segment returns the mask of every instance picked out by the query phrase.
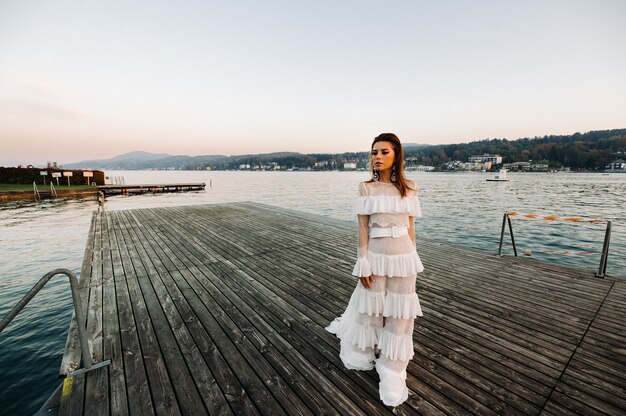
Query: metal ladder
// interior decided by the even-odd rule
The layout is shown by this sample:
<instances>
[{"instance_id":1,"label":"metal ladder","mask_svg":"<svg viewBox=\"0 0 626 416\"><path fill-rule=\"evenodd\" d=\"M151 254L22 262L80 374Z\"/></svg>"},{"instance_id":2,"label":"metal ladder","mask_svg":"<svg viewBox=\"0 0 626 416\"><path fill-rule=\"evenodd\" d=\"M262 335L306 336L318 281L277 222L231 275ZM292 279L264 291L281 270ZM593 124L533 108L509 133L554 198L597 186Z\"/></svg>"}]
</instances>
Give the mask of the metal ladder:
<instances>
[{"instance_id":1,"label":"metal ladder","mask_svg":"<svg viewBox=\"0 0 626 416\"><path fill-rule=\"evenodd\" d=\"M36 182L33 182L33 186L34 194L35 201L41 201L42 198L41 197L40 193L36 184Z\"/></svg>"},{"instance_id":2,"label":"metal ladder","mask_svg":"<svg viewBox=\"0 0 626 416\"><path fill-rule=\"evenodd\" d=\"M80 343L82 355L82 359L84 367L68 373L66 377L71 377L97 369L111 364L111 360L105 360L97 363L93 363L91 354L88 343L85 323L86 319L80 297L77 276L71 271L67 269L55 269L45 274L10 312L0 323L0 334L8 325L24 308L34 297L55 275L64 274L69 278Z\"/></svg>"}]
</instances>

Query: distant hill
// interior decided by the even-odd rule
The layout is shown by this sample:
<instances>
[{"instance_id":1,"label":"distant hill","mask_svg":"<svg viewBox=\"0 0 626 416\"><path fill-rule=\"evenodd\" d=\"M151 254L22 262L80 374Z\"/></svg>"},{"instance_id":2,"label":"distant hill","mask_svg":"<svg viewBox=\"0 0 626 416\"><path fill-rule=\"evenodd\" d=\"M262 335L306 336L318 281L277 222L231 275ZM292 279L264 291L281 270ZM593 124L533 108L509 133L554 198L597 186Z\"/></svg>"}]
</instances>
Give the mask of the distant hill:
<instances>
[{"instance_id":1,"label":"distant hill","mask_svg":"<svg viewBox=\"0 0 626 416\"><path fill-rule=\"evenodd\" d=\"M216 170L229 169L237 169L242 165L262 165L269 169L275 164L290 168L304 168L312 166L317 162L325 162L334 161L332 167L343 166L343 159L352 160L366 158L369 152L348 152L340 154L304 154L296 152L276 152L260 154L248 154L228 156L222 155L202 155L198 156L159 154L140 151L134 151L107 159L88 160L65 164L61 167L68 169L132 170L149 170L153 169L164 170L174 169L179 170L203 170L209 167ZM412 143L406 143L405 148L414 150L426 148L430 146Z\"/></svg>"},{"instance_id":2,"label":"distant hill","mask_svg":"<svg viewBox=\"0 0 626 416\"><path fill-rule=\"evenodd\" d=\"M135 160L154 160L172 156L173 155L161 153L159 154L151 153L143 151L134 151L132 152L126 153L112 158L107 160L112 161Z\"/></svg>"},{"instance_id":3,"label":"distant hill","mask_svg":"<svg viewBox=\"0 0 626 416\"><path fill-rule=\"evenodd\" d=\"M427 144L409 143L403 143L402 145L404 149L410 148L414 149L419 148L426 148L431 146L433 145Z\"/></svg>"},{"instance_id":4,"label":"distant hill","mask_svg":"<svg viewBox=\"0 0 626 416\"><path fill-rule=\"evenodd\" d=\"M165 169L181 169L182 166L206 163L210 164L228 157L223 155L190 156L182 155L159 154L140 151L134 151L111 158L107 159L87 160L74 163L64 164L62 168L71 169L98 169L121 170Z\"/></svg>"}]
</instances>

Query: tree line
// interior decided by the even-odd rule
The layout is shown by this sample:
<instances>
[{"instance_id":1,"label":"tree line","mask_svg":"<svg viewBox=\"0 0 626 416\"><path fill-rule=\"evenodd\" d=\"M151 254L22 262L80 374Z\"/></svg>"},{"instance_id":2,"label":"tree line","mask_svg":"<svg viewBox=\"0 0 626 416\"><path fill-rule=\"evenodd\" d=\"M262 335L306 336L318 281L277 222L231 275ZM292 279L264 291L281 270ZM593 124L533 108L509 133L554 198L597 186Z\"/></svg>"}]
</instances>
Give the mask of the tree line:
<instances>
[{"instance_id":1,"label":"tree line","mask_svg":"<svg viewBox=\"0 0 626 416\"><path fill-rule=\"evenodd\" d=\"M471 155L498 154L503 157L503 163L522 162L530 161L547 163L552 167L558 168L566 166L574 170L601 170L610 162L620 157L626 158L626 129L616 129L614 130L591 131L586 133L576 133L571 135L547 136L514 140L500 139L488 139L461 144L439 145L414 150L409 149L405 152L407 156L416 157L421 164L439 167L448 162L458 160L465 162Z\"/></svg>"},{"instance_id":2,"label":"tree line","mask_svg":"<svg viewBox=\"0 0 626 416\"><path fill-rule=\"evenodd\" d=\"M523 138L515 140L499 139L486 139L467 143L425 146L406 146L405 151L405 158L415 158L417 164L428 165L440 169L448 162L455 161L467 162L470 156L486 154L497 154L503 157L503 163L522 162L548 163L551 168L569 167L573 170L601 170L610 162L621 157L626 159L626 129L615 129L565 135ZM368 152L350 152L338 154L304 154L294 153L236 156L227 157L212 164L213 169L238 169L240 164L261 165L269 162L273 162L287 168L306 168L314 166L316 162L327 162L321 169L343 169L343 162L356 162L358 168L366 168L369 157Z\"/></svg>"}]
</instances>

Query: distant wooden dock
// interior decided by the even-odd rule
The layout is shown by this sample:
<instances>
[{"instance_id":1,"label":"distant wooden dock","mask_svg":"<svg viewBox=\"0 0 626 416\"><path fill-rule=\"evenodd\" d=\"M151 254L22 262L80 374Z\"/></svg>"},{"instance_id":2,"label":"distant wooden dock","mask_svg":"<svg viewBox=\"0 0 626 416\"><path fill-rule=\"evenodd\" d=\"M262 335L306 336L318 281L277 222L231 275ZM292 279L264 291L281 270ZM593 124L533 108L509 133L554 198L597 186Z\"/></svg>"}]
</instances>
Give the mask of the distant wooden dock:
<instances>
[{"instance_id":1,"label":"distant wooden dock","mask_svg":"<svg viewBox=\"0 0 626 416\"><path fill-rule=\"evenodd\" d=\"M99 192L103 193L105 197L115 195L124 195L148 193L194 191L204 190L206 187L206 183L175 183L171 184L146 184L112 185L103 185L73 189L57 189L55 194L46 187L42 187L39 191L39 196L43 199L66 198L97 197ZM0 192L0 203L22 200L37 200L37 196L33 190L7 191Z\"/></svg>"},{"instance_id":2,"label":"distant wooden dock","mask_svg":"<svg viewBox=\"0 0 626 416\"><path fill-rule=\"evenodd\" d=\"M131 184L127 185L123 184L113 185L101 185L97 186L98 191L102 192L106 195L125 194L134 194L152 192L152 193L163 192L175 192L188 191L205 190L206 184L204 183L175 183L171 184Z\"/></svg>"},{"instance_id":3,"label":"distant wooden dock","mask_svg":"<svg viewBox=\"0 0 626 416\"><path fill-rule=\"evenodd\" d=\"M589 272L447 245L418 237L418 250L427 270L418 277L417 287L425 317L415 320L415 356L408 368L409 400L393 411L379 402L377 373L345 370L338 356L340 342L323 328L344 309L356 282L350 275L356 251L356 223L251 203L227 204L104 212L94 214L80 280L88 304L88 332L95 361L110 358L113 365L64 380L59 414L110 415L191 414L299 415L322 414L359 415L424 414L527 415L622 414L626 413L626 281L596 278ZM70 330L61 372L78 367L80 352L74 331Z\"/></svg>"}]
</instances>

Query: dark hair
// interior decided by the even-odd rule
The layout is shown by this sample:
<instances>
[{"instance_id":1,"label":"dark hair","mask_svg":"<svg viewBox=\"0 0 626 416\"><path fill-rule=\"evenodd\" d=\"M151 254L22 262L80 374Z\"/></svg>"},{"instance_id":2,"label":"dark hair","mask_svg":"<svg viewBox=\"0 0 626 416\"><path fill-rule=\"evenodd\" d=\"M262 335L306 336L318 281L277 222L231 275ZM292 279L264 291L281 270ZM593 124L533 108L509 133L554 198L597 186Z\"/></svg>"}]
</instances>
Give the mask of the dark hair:
<instances>
[{"instance_id":1,"label":"dark hair","mask_svg":"<svg viewBox=\"0 0 626 416\"><path fill-rule=\"evenodd\" d=\"M407 180L404 175L404 171L403 167L404 163L404 152L399 138L394 133L382 133L373 140L371 148L373 149L374 145L378 142L387 142L391 143L394 151L394 165L396 178L395 185L399 190L402 197L407 196L408 189L413 189L408 184ZM372 174L375 166L371 165ZM373 182L372 178L369 182Z\"/></svg>"}]
</instances>

